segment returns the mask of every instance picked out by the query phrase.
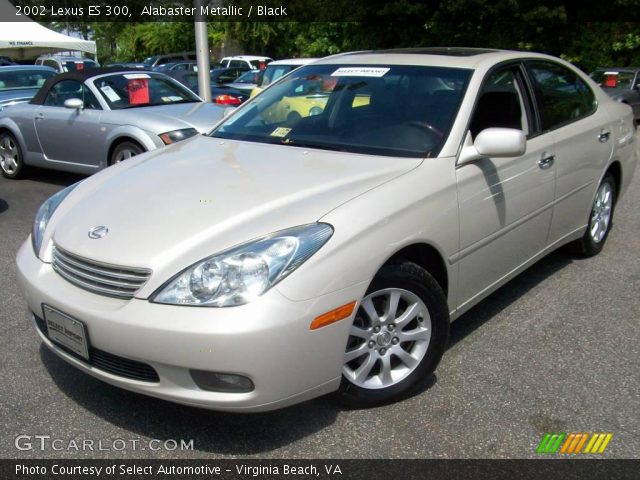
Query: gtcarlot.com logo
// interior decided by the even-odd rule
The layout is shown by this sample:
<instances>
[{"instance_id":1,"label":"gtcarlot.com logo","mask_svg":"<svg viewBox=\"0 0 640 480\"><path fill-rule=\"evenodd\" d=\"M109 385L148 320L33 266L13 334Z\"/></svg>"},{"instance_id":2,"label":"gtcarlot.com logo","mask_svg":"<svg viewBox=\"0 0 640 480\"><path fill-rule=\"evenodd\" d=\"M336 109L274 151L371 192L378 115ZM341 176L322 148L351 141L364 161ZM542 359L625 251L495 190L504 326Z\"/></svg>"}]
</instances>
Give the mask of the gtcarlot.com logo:
<instances>
[{"instance_id":1,"label":"gtcarlot.com logo","mask_svg":"<svg viewBox=\"0 0 640 480\"><path fill-rule=\"evenodd\" d=\"M613 437L612 433L583 433L546 433L543 437L537 448L536 452L540 454L603 454L608 445Z\"/></svg>"},{"instance_id":2,"label":"gtcarlot.com logo","mask_svg":"<svg viewBox=\"0 0 640 480\"><path fill-rule=\"evenodd\" d=\"M123 451L135 451L146 450L157 451L161 450L170 451L186 451L194 449L194 440L154 439L125 439L119 438L111 440L99 439L70 439L54 438L48 435L23 435L16 436L14 440L14 445L17 450L24 451Z\"/></svg>"}]
</instances>

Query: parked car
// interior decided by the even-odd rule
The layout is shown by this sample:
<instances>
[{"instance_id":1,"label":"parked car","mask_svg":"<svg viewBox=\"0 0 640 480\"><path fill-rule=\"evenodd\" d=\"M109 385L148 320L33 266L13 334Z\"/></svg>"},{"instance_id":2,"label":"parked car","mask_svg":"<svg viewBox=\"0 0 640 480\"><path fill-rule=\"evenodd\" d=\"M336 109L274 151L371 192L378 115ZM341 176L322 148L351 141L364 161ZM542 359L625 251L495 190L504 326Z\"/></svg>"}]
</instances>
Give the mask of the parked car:
<instances>
[{"instance_id":1,"label":"parked car","mask_svg":"<svg viewBox=\"0 0 640 480\"><path fill-rule=\"evenodd\" d=\"M16 64L11 58L4 56L0 56L0 66L16 65L14 64Z\"/></svg>"},{"instance_id":2,"label":"parked car","mask_svg":"<svg viewBox=\"0 0 640 480\"><path fill-rule=\"evenodd\" d=\"M210 72L210 83L212 88L217 86L226 84L235 81L240 76L245 73L245 70L237 68L229 68L225 69L215 69ZM183 70L174 70L166 72L167 75L175 79L190 89L195 93L198 94L198 73L196 72Z\"/></svg>"},{"instance_id":3,"label":"parked car","mask_svg":"<svg viewBox=\"0 0 640 480\"><path fill-rule=\"evenodd\" d=\"M265 70L251 70L244 73L232 82L214 87L212 87L212 98L213 102L218 104L236 106L241 104L250 98L251 92L261 80Z\"/></svg>"},{"instance_id":4,"label":"parked car","mask_svg":"<svg viewBox=\"0 0 640 480\"><path fill-rule=\"evenodd\" d=\"M40 207L32 232L17 254L17 276L43 344L73 366L115 386L180 403L219 410L252 411L270 410L336 391L343 401L355 406L371 406L402 398L432 373L446 349L450 322L549 252L572 241L575 249L588 257L601 251L609 233L616 203L629 186L638 159L630 106L613 101L587 76L562 59L529 52L445 48L342 54L300 68L231 113L206 136L199 136L119 164L57 193ZM261 114L283 98L314 89L321 81L331 96L321 114L272 123ZM368 97L368 102L354 103L355 96Z\"/></svg>"},{"instance_id":5,"label":"parked car","mask_svg":"<svg viewBox=\"0 0 640 480\"><path fill-rule=\"evenodd\" d=\"M118 68L125 69L127 69L152 70L146 64L139 62L126 62L122 63L111 63L106 65L106 67Z\"/></svg>"},{"instance_id":6,"label":"parked car","mask_svg":"<svg viewBox=\"0 0 640 480\"><path fill-rule=\"evenodd\" d=\"M107 69L95 69L61 74L47 80L31 102L13 106L0 112L0 170L5 177L18 178L23 174L25 165L89 174L146 151L152 150L208 131L222 116L223 108L205 102L176 81L160 73Z\"/></svg>"},{"instance_id":7,"label":"parked car","mask_svg":"<svg viewBox=\"0 0 640 480\"><path fill-rule=\"evenodd\" d=\"M35 62L35 65L47 66L52 68L61 73L87 69L97 68L100 66L98 62L84 57L67 56L59 55L45 55L37 58Z\"/></svg>"},{"instance_id":8,"label":"parked car","mask_svg":"<svg viewBox=\"0 0 640 480\"><path fill-rule=\"evenodd\" d=\"M196 72L198 71L197 62L195 61L186 61L182 62L176 62L168 63L157 66L153 68L153 71L161 72L166 73L169 71L191 71Z\"/></svg>"},{"instance_id":9,"label":"parked car","mask_svg":"<svg viewBox=\"0 0 640 480\"><path fill-rule=\"evenodd\" d=\"M308 64L318 59L316 58L299 58L295 59L287 59L274 61L268 64L265 70L261 81L251 92L251 97L256 95L270 84L295 69Z\"/></svg>"},{"instance_id":10,"label":"parked car","mask_svg":"<svg viewBox=\"0 0 640 480\"><path fill-rule=\"evenodd\" d=\"M45 82L49 78L57 74L51 67L13 65L0 67L0 110L4 107L16 104L30 101Z\"/></svg>"},{"instance_id":11,"label":"parked car","mask_svg":"<svg viewBox=\"0 0 640 480\"><path fill-rule=\"evenodd\" d=\"M142 62L151 70L156 67L163 64L170 63L186 61L195 61L197 57L195 52L177 52L179 53L174 53L159 55L155 55L147 58Z\"/></svg>"},{"instance_id":12,"label":"parked car","mask_svg":"<svg viewBox=\"0 0 640 480\"><path fill-rule=\"evenodd\" d=\"M239 56L233 56L223 57L218 66L221 68L227 68L231 67L242 68L253 70L258 69L263 70L273 59L263 56L241 55Z\"/></svg>"},{"instance_id":13,"label":"parked car","mask_svg":"<svg viewBox=\"0 0 640 480\"><path fill-rule=\"evenodd\" d=\"M595 82L599 84L610 97L617 101L628 104L632 107L634 114L634 120L637 127L640 122L640 67L635 67L617 68L611 67L598 69L591 74Z\"/></svg>"}]
</instances>

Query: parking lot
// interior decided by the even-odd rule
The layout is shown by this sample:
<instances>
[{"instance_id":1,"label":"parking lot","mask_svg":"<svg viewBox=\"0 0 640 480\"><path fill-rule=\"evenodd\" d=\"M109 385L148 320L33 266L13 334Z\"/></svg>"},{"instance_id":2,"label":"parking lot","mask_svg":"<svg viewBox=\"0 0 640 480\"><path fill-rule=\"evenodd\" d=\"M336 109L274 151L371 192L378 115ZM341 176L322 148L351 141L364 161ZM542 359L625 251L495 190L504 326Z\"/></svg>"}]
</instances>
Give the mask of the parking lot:
<instances>
[{"instance_id":1,"label":"parking lot","mask_svg":"<svg viewBox=\"0 0 640 480\"><path fill-rule=\"evenodd\" d=\"M15 253L30 231L32 220L40 203L58 190L82 177L42 170L19 182L0 178L0 346L1 356L0 369L0 456L7 458L69 457L74 458L204 458L227 457L296 458L508 458L537 457L535 450L544 432L609 432L614 434L604 458L637 458L640 451L640 240L640 174L616 209L614 228L602 254L586 261L561 252L553 253L471 310L453 325L449 348L435 375L420 393L402 402L368 410L346 410L327 396L277 412L246 415L219 413L176 405L114 388L77 371L44 348L31 325L30 317L16 283ZM62 440L54 450L49 442L43 451L35 440L31 449L19 450L14 443L18 435L43 435ZM172 440L194 441L192 451L173 450ZM70 443L81 444L85 440L94 440L94 449L66 448ZM125 449L114 448L116 439L127 443ZM147 443L150 439L160 440L152 450ZM168 440L169 449L156 448Z\"/></svg>"}]
</instances>

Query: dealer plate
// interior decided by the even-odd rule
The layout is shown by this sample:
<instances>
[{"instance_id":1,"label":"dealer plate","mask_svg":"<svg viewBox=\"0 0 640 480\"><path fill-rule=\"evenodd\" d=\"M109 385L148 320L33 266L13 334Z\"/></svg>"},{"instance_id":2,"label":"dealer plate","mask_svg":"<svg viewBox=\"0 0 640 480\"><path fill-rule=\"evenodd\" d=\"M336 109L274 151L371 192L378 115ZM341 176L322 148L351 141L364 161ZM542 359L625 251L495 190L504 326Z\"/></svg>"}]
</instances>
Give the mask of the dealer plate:
<instances>
[{"instance_id":1,"label":"dealer plate","mask_svg":"<svg viewBox=\"0 0 640 480\"><path fill-rule=\"evenodd\" d=\"M45 322L46 323L50 340L63 346L82 357L89 360L87 333L84 323L54 309L47 305L43 305L43 311Z\"/></svg>"}]
</instances>

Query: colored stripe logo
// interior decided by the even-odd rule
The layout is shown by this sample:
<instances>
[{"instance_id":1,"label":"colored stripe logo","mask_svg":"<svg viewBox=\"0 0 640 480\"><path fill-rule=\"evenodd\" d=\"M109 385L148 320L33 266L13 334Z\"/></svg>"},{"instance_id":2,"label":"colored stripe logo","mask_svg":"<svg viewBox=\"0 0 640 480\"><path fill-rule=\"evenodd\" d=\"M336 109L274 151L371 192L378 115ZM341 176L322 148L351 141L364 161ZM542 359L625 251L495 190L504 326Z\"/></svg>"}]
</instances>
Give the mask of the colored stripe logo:
<instances>
[{"instance_id":1,"label":"colored stripe logo","mask_svg":"<svg viewBox=\"0 0 640 480\"><path fill-rule=\"evenodd\" d=\"M546 433L541 440L536 450L537 454L554 454L558 453L563 454L602 454L606 449L613 436L613 433L595 433L575 432L573 433Z\"/></svg>"}]
</instances>

